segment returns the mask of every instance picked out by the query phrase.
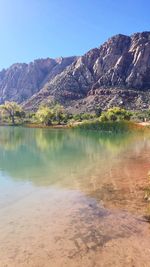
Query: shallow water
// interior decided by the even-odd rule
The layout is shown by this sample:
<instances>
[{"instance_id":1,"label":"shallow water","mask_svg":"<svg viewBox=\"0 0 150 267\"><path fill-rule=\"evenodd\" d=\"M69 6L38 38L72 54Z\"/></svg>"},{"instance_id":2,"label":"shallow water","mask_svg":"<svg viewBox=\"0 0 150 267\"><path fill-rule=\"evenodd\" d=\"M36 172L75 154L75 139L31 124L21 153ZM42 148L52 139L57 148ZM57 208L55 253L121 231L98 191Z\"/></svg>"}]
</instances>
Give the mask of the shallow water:
<instances>
[{"instance_id":1,"label":"shallow water","mask_svg":"<svg viewBox=\"0 0 150 267\"><path fill-rule=\"evenodd\" d=\"M150 192L149 178L150 164L150 138L148 134L124 135L99 134L95 132L83 132L67 130L30 129L23 128L1 127L0 132L0 267L38 267L85 266L89 267L98 266L150 266L149 260L150 256L150 231L147 219L150 215L150 208L149 203L144 197L148 199Z\"/></svg>"}]
</instances>

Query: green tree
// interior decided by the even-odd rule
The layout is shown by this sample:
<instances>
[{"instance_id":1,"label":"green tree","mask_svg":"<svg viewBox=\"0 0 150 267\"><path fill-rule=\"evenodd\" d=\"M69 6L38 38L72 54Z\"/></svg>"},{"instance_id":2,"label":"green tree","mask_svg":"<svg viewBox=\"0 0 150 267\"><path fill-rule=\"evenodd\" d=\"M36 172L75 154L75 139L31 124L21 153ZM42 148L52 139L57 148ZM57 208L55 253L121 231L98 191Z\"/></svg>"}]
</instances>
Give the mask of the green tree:
<instances>
[{"instance_id":1,"label":"green tree","mask_svg":"<svg viewBox=\"0 0 150 267\"><path fill-rule=\"evenodd\" d=\"M76 113L78 114L74 114L73 117L74 120L80 122L82 121L82 114L80 113Z\"/></svg>"},{"instance_id":2,"label":"green tree","mask_svg":"<svg viewBox=\"0 0 150 267\"><path fill-rule=\"evenodd\" d=\"M2 111L3 112L8 115L11 120L11 121L14 126L15 122L15 117L18 116L19 113L20 117L23 112L22 107L18 104L15 102L13 102L5 101L5 103L1 105L0 104L0 108Z\"/></svg>"},{"instance_id":3,"label":"green tree","mask_svg":"<svg viewBox=\"0 0 150 267\"><path fill-rule=\"evenodd\" d=\"M56 104L53 109L53 111L55 119L59 125L61 122L61 120L63 120L64 111L64 107L62 105L58 104Z\"/></svg>"},{"instance_id":4,"label":"green tree","mask_svg":"<svg viewBox=\"0 0 150 267\"><path fill-rule=\"evenodd\" d=\"M100 115L100 120L101 122L105 122L109 120L108 119L106 112L102 112L101 117Z\"/></svg>"},{"instance_id":5,"label":"green tree","mask_svg":"<svg viewBox=\"0 0 150 267\"><path fill-rule=\"evenodd\" d=\"M98 106L95 106L94 112L95 112L96 117L100 117L101 113L102 113L102 109Z\"/></svg>"},{"instance_id":6,"label":"green tree","mask_svg":"<svg viewBox=\"0 0 150 267\"><path fill-rule=\"evenodd\" d=\"M39 107L38 111L36 112L36 116L39 121L43 124L47 126L51 125L52 123L53 117L54 119L54 114L53 110L48 107L44 106L40 106L42 107Z\"/></svg>"}]
</instances>

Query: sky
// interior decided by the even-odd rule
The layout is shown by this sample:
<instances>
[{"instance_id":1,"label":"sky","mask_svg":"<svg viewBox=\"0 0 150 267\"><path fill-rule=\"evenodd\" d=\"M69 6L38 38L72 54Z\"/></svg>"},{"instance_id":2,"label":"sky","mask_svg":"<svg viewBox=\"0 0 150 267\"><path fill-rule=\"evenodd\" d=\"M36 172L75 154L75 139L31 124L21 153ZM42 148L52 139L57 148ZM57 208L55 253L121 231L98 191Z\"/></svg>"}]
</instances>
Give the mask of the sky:
<instances>
[{"instance_id":1,"label":"sky","mask_svg":"<svg viewBox=\"0 0 150 267\"><path fill-rule=\"evenodd\" d=\"M119 33L130 35L135 32L150 31L150 0L64 0L0 0L0 69L6 68L15 63L30 62L38 58L45 58L49 57L54 58L62 56L82 55L92 48L98 47L110 37Z\"/></svg>"}]
</instances>

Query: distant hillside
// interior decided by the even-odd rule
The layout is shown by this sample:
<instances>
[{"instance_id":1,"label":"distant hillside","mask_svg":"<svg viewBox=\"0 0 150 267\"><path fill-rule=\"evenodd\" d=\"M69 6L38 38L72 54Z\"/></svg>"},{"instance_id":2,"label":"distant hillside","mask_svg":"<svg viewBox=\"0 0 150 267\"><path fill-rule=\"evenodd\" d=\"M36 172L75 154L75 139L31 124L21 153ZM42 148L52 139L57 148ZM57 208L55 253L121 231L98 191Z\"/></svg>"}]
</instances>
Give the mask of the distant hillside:
<instances>
[{"instance_id":1,"label":"distant hillside","mask_svg":"<svg viewBox=\"0 0 150 267\"><path fill-rule=\"evenodd\" d=\"M5 101L6 100L11 100L16 101L20 103L28 99L34 94L38 92L46 83L51 81L54 77L60 73L77 58L75 57L69 57L67 58L63 58L53 59L49 58L45 59L41 59L35 60L35 61L28 64L22 63L24 64L14 64L9 68L5 70L5 69L0 72L0 101L1 103Z\"/></svg>"},{"instance_id":2,"label":"distant hillside","mask_svg":"<svg viewBox=\"0 0 150 267\"><path fill-rule=\"evenodd\" d=\"M37 60L29 64L15 64L7 70L0 71L0 98L2 103L5 99L22 102L25 108L29 110L36 110L41 103L60 102L73 112L89 111L93 111L96 105L104 109L113 106L124 106L130 109L145 109L150 107L150 32L135 33L131 37L119 34L111 38L100 47L91 50L81 57L76 57L57 59L53 59Z\"/></svg>"}]
</instances>

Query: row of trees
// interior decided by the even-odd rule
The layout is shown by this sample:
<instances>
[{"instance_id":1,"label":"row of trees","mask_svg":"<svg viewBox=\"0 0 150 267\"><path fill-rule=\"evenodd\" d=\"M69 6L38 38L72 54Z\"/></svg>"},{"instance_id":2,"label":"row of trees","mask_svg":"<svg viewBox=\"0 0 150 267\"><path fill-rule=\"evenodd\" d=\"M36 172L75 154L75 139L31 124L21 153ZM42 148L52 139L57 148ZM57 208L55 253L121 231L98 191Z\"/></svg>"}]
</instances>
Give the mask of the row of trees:
<instances>
[{"instance_id":1,"label":"row of trees","mask_svg":"<svg viewBox=\"0 0 150 267\"><path fill-rule=\"evenodd\" d=\"M149 121L150 117L150 111L145 111L144 113L138 112L131 112L119 107L115 107L102 112L100 108L96 109L95 113L91 114L87 113L73 114L71 114L67 112L66 111L62 105L58 104L55 105L50 107L46 106L40 106L36 113L31 113L26 114L21 106L15 102L11 102L7 101L2 105L0 105L0 110L1 118L5 118L10 120L13 125L17 122L19 121L23 122L24 121L44 124L44 125L48 126L54 124L59 124L71 122L77 121L79 122L87 120L92 120L96 118L98 118L103 122L108 121L112 121L129 120L132 118L135 120L144 120L145 116Z\"/></svg>"},{"instance_id":2,"label":"row of trees","mask_svg":"<svg viewBox=\"0 0 150 267\"><path fill-rule=\"evenodd\" d=\"M36 113L30 113L26 114L21 106L15 102L11 102L7 101L2 105L0 105L0 110L1 118L5 119L9 119L13 125L17 122L16 121L25 119L31 121L31 120L38 123L41 123L47 126L51 125L54 123L59 124L63 123L67 123L70 120L77 121L88 120L99 116L101 112L101 110L96 109L95 115L85 113L83 114L73 114L75 115L66 112L63 106L59 104L57 104L51 107L45 106L40 106Z\"/></svg>"},{"instance_id":3,"label":"row of trees","mask_svg":"<svg viewBox=\"0 0 150 267\"><path fill-rule=\"evenodd\" d=\"M111 108L104 112L103 111L100 117L100 120L104 122L105 121L115 121L120 120L118 121L125 120L130 120L133 115L133 113L122 108L118 107L113 107L115 108Z\"/></svg>"},{"instance_id":4,"label":"row of trees","mask_svg":"<svg viewBox=\"0 0 150 267\"><path fill-rule=\"evenodd\" d=\"M47 106L40 106L36 113L30 114L26 114L21 106L15 102L11 102L7 101L2 105L0 105L0 110L1 118L8 119L10 120L13 125L17 123L15 122L19 120L23 121L23 119L29 120L29 121L34 118L34 121L37 122L41 123L48 126L52 124L52 122L56 121L57 124L60 124L65 118L66 114L62 105L57 104L51 108Z\"/></svg>"}]
</instances>

